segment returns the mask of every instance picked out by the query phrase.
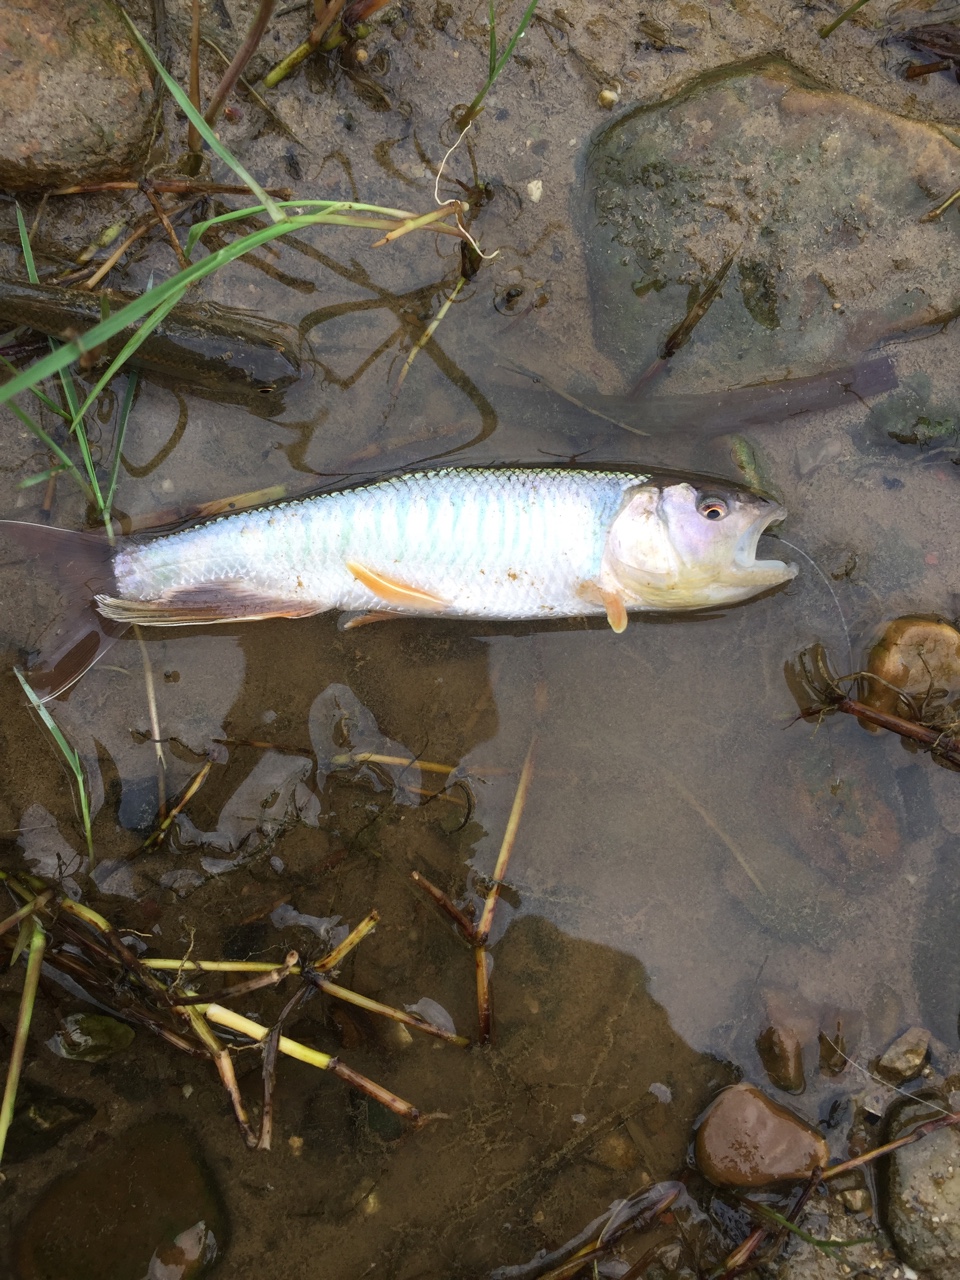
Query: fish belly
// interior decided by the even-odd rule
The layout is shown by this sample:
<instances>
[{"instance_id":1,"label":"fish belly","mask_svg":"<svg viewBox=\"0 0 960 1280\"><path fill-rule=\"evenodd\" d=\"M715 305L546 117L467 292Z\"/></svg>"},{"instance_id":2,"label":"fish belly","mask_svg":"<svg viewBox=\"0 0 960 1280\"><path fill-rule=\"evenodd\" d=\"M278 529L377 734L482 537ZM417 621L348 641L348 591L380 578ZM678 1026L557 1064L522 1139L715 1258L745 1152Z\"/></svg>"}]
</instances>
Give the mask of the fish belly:
<instances>
[{"instance_id":1,"label":"fish belly","mask_svg":"<svg viewBox=\"0 0 960 1280\"><path fill-rule=\"evenodd\" d=\"M120 598L133 601L175 600L193 593L244 592L251 598L299 607L299 612L377 611L510 620L604 613L595 591L606 535L628 489L635 489L646 477L616 472L534 469L451 469L405 475L361 487L222 518L205 525L119 551L114 564ZM392 593L379 582L399 588Z\"/></svg>"}]
</instances>

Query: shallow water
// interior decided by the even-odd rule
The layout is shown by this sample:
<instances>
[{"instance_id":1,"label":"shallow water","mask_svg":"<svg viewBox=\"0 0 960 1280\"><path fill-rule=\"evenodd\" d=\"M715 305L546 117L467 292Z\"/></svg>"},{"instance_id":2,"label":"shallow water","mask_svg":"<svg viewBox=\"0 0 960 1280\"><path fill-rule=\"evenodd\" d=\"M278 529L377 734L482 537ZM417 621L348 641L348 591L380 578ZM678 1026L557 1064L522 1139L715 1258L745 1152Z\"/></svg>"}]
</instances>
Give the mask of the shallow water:
<instances>
[{"instance_id":1,"label":"shallow water","mask_svg":"<svg viewBox=\"0 0 960 1280\"><path fill-rule=\"evenodd\" d=\"M139 1032L128 1054L95 1067L55 1058L43 1044L78 1001L57 988L38 1011L26 1077L92 1101L98 1112L49 1151L13 1168L0 1212L12 1235L40 1189L140 1118L167 1113L198 1131L232 1223L224 1271L237 1277L478 1275L564 1241L617 1197L683 1168L693 1119L735 1072L765 1082L753 1042L778 1010L803 1032L809 1088L793 1105L815 1122L870 1083L851 1069L837 1080L816 1073L816 1030L839 1008L859 1030L846 1049L863 1063L915 1022L956 1050L960 971L952 906L960 795L955 775L842 717L797 724L783 664L816 639L846 668L845 622L855 656L880 622L904 612L956 614L958 448L910 449L867 426L868 405L854 405L747 432L790 516L783 532L828 574L837 602L807 563L788 588L720 615L635 620L621 637L594 623L523 626L412 621L342 633L331 616L147 636L173 795L214 749L215 767L164 850L130 858L157 819L156 771L138 646L126 639L53 710L91 777L102 892L75 871L87 899L125 931L144 930L154 955L279 959L310 934L277 932L268 917L278 902L354 925L374 907L382 922L343 969L344 985L398 1006L436 999L471 1037L476 1022L471 955L408 878L417 869L458 899L476 901L492 871L522 762L535 736L535 773L493 933L496 1045L467 1051L404 1038L316 999L299 1010L288 1034L327 1049L441 1120L401 1135L336 1082L296 1062L280 1064L274 1151L245 1150L213 1071ZM457 279L459 258L446 241L415 235L373 251L364 232L320 228L272 246L208 282L209 297L301 326L316 366L274 422L144 382L128 430L117 506L130 518L281 483L291 493L436 457L478 462L567 457L657 463L737 477L728 439L688 433L639 437L591 416L511 368L518 360L561 387L623 392L632 372L594 345L586 275L570 210L590 132L610 118L595 106L597 89L620 78L628 100L654 101L704 67L784 46L809 71L881 105L960 127L960 95L945 76L905 83L873 31L851 24L820 45L813 15L784 6L668 9L690 52L656 53L588 4L564 27L536 23L449 170L472 183L469 156L496 193L471 225L496 258L466 287L396 393L402 360ZM337 195L426 210L434 184L421 157L443 154L448 108L482 80L484 28L479 14L446 22L408 16L369 42L390 56L380 83L396 109L378 110L347 77L311 66L274 99L297 144L267 125L252 104L224 137L262 177L285 182L295 153L303 198ZM82 849L67 777L10 675L0 683L0 818L5 868ZM354 745L457 766L470 790L415 804L411 777L323 768L339 730L330 689L368 711L378 734ZM55 593L10 563L3 568L7 671L56 609ZM887 349L901 377L926 371L941 403L960 395L955 329ZM36 520L42 488L16 487L46 463L20 425L6 416L1 515ZM122 282L133 289L171 262L159 240ZM80 528L83 505L61 479L53 519ZM12 1026L20 977L4 980L3 1024ZM240 1056L251 1102L259 1090L259 1064ZM64 235L82 241L81 211L67 209ZM268 1021L285 996L250 997ZM282 48L301 37L293 15L281 22ZM101 1275L121 1277L104 1239ZM46 212L42 236L56 239L56 213Z\"/></svg>"}]
</instances>

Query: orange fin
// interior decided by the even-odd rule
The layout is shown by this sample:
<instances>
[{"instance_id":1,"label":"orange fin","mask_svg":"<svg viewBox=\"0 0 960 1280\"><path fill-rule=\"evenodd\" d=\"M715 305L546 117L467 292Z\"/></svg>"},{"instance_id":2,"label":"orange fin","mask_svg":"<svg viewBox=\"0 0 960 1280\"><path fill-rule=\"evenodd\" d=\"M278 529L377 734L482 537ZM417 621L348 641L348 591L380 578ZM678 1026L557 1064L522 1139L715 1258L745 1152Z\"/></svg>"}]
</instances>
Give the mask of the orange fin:
<instances>
[{"instance_id":1,"label":"orange fin","mask_svg":"<svg viewBox=\"0 0 960 1280\"><path fill-rule=\"evenodd\" d=\"M396 607L422 612L427 611L445 611L448 607L448 602L432 594L381 574L353 561L345 561L345 568L365 587L385 602Z\"/></svg>"},{"instance_id":2,"label":"orange fin","mask_svg":"<svg viewBox=\"0 0 960 1280\"><path fill-rule=\"evenodd\" d=\"M409 616L395 611L371 611L364 613L343 614L338 621L338 630L342 631L351 630L370 624L399 620L403 620Z\"/></svg>"},{"instance_id":3,"label":"orange fin","mask_svg":"<svg viewBox=\"0 0 960 1280\"><path fill-rule=\"evenodd\" d=\"M305 617L324 611L317 604L266 596L235 579L170 590L154 600L130 600L102 595L96 597L97 607L103 616L118 622L151 626L182 625L199 625L221 622L253 621L276 617Z\"/></svg>"},{"instance_id":4,"label":"orange fin","mask_svg":"<svg viewBox=\"0 0 960 1280\"><path fill-rule=\"evenodd\" d=\"M628 616L624 601L621 595L611 592L601 590L600 595L605 608L609 624L613 631L618 634L623 632L627 628Z\"/></svg>"}]
</instances>

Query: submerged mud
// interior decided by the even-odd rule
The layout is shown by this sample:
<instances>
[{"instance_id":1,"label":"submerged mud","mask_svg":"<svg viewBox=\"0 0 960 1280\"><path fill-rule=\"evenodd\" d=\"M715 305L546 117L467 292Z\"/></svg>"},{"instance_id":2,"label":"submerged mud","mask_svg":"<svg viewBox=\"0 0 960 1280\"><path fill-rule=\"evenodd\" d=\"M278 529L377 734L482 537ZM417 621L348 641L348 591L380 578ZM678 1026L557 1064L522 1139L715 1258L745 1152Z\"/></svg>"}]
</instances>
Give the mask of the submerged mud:
<instances>
[{"instance_id":1,"label":"submerged mud","mask_svg":"<svg viewBox=\"0 0 960 1280\"><path fill-rule=\"evenodd\" d=\"M45 975L29 1045L24 1098L47 1098L6 1172L0 1214L8 1258L34 1222L51 1235L73 1229L52 1198L61 1175L95 1183L124 1134L163 1116L195 1134L224 1215L222 1273L239 1276L478 1276L559 1246L620 1197L685 1172L695 1119L738 1075L784 1101L843 1158L852 1142L875 1143L892 1093L863 1072L909 1026L933 1033L925 1075L899 1088L937 1086L949 1106L960 1002L954 846L960 822L957 775L842 716L799 724L783 664L819 640L843 672L861 665L878 626L900 615L956 616L958 446L949 427L909 445L920 418L944 424L960 392L953 325L884 347L903 390L847 396L833 410L748 426L737 443L694 420L644 438L555 394L622 397L642 374L654 327L637 337L592 286L579 222L589 157L611 122L597 94L616 91L625 115L666 102L702 73L774 53L858 104L858 119L882 110L941 130L930 145L948 159L960 129L960 95L947 75L904 81L906 12L878 4L821 41L822 14L789 6L665 4L654 22L627 4L540 12L440 180L440 198L470 193L472 230L493 258L465 285L398 385L401 368L461 276L457 246L417 232L374 250L369 232L319 227L260 249L204 282L203 297L292 327L311 375L271 417L144 378L124 438L116 506L128 522L275 485L288 495L441 457L479 463L571 457L687 468L735 477L744 458L790 512L784 536L815 560L788 589L719 615L643 618L616 637L603 622L532 626L413 621L343 632L329 616L146 637L171 798L209 761L209 775L163 843L142 851L160 810L141 648L126 638L52 710L88 777L99 871L88 878L69 778L9 671L59 614L58 589L5 552L0 787L3 870L61 876L150 956L282 962L291 947L316 958L324 945L302 918L354 926L375 907L381 923L344 964L339 983L398 1008L431 1000L476 1039L475 957L409 877L416 870L462 905L482 905L531 738L538 739L533 778L490 938L496 1043L463 1051L319 995L292 1013L284 1034L336 1056L436 1118L417 1131L306 1062L278 1065L272 1151L247 1150L213 1067L138 1028L132 1045L97 1063L63 1059L45 1046L87 1004ZM456 104L470 101L486 74L486 14L389 9L363 45L369 58L317 57L266 97L272 113L241 97L221 135L260 179L294 186L299 199L338 197L427 212ZM90 514L67 478L19 487L51 466L48 452L4 409L0 515L82 528ZM142 196L97 193L26 208L41 274L62 273L103 228L143 212ZM750 264L735 267L678 360L703 358L715 308L739 305L765 339L780 296ZM209 1216L198 1193L195 1221L156 1226L130 1266L106 1223L90 1248L103 1278L142 1280L154 1252ZM699 1191L679 1219L713 1266L752 1224ZM108 281L134 293L177 265L157 232ZM115 443L119 385L91 417L91 447L106 470ZM763 1037L772 1025L791 1038L793 1058L789 1097L772 1083ZM304 13L279 16L251 76L304 37ZM252 6L228 3L203 17L231 53ZM260 1056L250 1048L236 1053L241 1090L256 1122L261 1104ZM902 256L929 268L919 204L901 217ZM284 986L233 1002L271 1024L291 992ZM167 5L178 45L170 69L185 83L187 5ZM23 963L2 981L0 1024L14 1027ZM1 209L5 274L20 266L12 205ZM873 1201L833 1198L854 1238ZM680 1253L665 1253L661 1275L694 1274ZM221 70L209 49L202 60L205 96ZM167 112L164 144L178 149L183 125ZM844 330L843 355L873 357ZM719 393L762 376L718 378ZM956 237L955 207L935 234ZM709 278L731 246L702 264ZM671 327L691 304L683 288Z\"/></svg>"}]
</instances>

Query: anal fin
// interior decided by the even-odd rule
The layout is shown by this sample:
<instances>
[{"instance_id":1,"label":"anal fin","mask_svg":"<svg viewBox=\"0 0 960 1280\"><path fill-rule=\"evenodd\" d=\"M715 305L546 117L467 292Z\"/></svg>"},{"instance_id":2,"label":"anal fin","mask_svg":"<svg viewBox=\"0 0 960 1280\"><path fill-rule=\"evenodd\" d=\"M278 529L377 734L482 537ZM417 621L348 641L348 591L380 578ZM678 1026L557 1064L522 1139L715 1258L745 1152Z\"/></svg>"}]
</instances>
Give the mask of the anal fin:
<instances>
[{"instance_id":1,"label":"anal fin","mask_svg":"<svg viewBox=\"0 0 960 1280\"><path fill-rule=\"evenodd\" d=\"M387 604L410 611L435 613L446 611L450 603L431 593L380 573L354 561L345 561L345 567L366 588Z\"/></svg>"},{"instance_id":2,"label":"anal fin","mask_svg":"<svg viewBox=\"0 0 960 1280\"><path fill-rule=\"evenodd\" d=\"M370 611L362 613L351 613L342 615L338 621L338 630L343 631L352 630L364 626L378 623L408 619L410 615L395 611L384 611Z\"/></svg>"}]
</instances>

